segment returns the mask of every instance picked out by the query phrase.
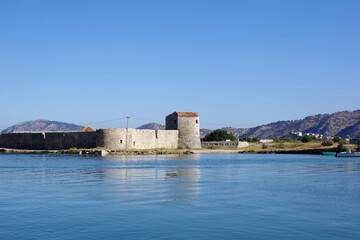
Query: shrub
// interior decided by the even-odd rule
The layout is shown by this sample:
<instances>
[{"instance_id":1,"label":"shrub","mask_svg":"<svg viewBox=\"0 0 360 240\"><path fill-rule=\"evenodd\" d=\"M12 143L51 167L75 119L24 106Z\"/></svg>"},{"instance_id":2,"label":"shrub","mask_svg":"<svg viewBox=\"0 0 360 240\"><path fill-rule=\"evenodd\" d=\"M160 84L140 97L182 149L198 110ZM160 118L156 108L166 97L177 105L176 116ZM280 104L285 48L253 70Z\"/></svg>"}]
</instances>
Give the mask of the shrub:
<instances>
[{"instance_id":1,"label":"shrub","mask_svg":"<svg viewBox=\"0 0 360 240\"><path fill-rule=\"evenodd\" d=\"M334 142L337 143L341 141L341 138L339 136L335 136L333 139Z\"/></svg>"},{"instance_id":2,"label":"shrub","mask_svg":"<svg viewBox=\"0 0 360 240\"><path fill-rule=\"evenodd\" d=\"M228 139L232 141L234 141L237 139L231 134L233 133L229 133L225 130L224 130L219 129L214 131L209 134L208 134L202 139L205 141L226 141Z\"/></svg>"},{"instance_id":3,"label":"shrub","mask_svg":"<svg viewBox=\"0 0 360 240\"><path fill-rule=\"evenodd\" d=\"M281 141L276 137L273 137L271 139L275 142L273 143L277 143Z\"/></svg>"},{"instance_id":4,"label":"shrub","mask_svg":"<svg viewBox=\"0 0 360 240\"><path fill-rule=\"evenodd\" d=\"M332 146L334 143L335 142L329 139L325 139L321 144L323 146Z\"/></svg>"},{"instance_id":5,"label":"shrub","mask_svg":"<svg viewBox=\"0 0 360 240\"><path fill-rule=\"evenodd\" d=\"M312 141L312 137L308 135L304 135L301 139L302 142L306 143L307 142L311 142Z\"/></svg>"},{"instance_id":6,"label":"shrub","mask_svg":"<svg viewBox=\"0 0 360 240\"><path fill-rule=\"evenodd\" d=\"M248 136L241 138L238 139L241 141L252 142L252 138L251 138Z\"/></svg>"},{"instance_id":7,"label":"shrub","mask_svg":"<svg viewBox=\"0 0 360 240\"><path fill-rule=\"evenodd\" d=\"M344 141L340 141L342 142L339 142L337 149L338 152L342 152L347 150L347 149L344 145L347 143Z\"/></svg>"},{"instance_id":8,"label":"shrub","mask_svg":"<svg viewBox=\"0 0 360 240\"><path fill-rule=\"evenodd\" d=\"M282 148L281 149L285 148L285 144L284 143L280 143L278 146L278 148Z\"/></svg>"},{"instance_id":9,"label":"shrub","mask_svg":"<svg viewBox=\"0 0 360 240\"><path fill-rule=\"evenodd\" d=\"M267 149L269 147L265 144L262 144L262 149Z\"/></svg>"}]
</instances>

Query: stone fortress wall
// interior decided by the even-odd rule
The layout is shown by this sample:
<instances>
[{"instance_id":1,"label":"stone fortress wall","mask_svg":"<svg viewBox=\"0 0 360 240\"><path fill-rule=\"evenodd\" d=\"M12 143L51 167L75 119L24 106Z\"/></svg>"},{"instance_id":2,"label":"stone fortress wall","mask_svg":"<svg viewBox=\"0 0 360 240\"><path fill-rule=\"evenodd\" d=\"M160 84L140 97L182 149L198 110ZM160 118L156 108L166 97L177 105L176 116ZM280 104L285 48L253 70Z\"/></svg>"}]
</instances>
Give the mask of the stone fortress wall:
<instances>
[{"instance_id":1,"label":"stone fortress wall","mask_svg":"<svg viewBox=\"0 0 360 240\"><path fill-rule=\"evenodd\" d=\"M38 150L55 150L75 148L79 149L84 148L86 149L100 147L110 149L142 149L165 148L178 148L178 131L174 130L170 131L162 130L126 129L99 129L95 132L40 132L8 133L0 135L0 147L4 148Z\"/></svg>"},{"instance_id":2,"label":"stone fortress wall","mask_svg":"<svg viewBox=\"0 0 360 240\"><path fill-rule=\"evenodd\" d=\"M96 136L96 143L97 147L112 149L142 149L165 148L178 148L178 130L158 130L136 129L98 129Z\"/></svg>"},{"instance_id":3,"label":"stone fortress wall","mask_svg":"<svg viewBox=\"0 0 360 240\"><path fill-rule=\"evenodd\" d=\"M57 150L75 148L93 148L97 147L111 149L134 149L175 148L182 147L197 148L201 148L199 122L199 114L194 112L174 112L166 117L166 130L129 129L100 129L90 132L34 132L12 133L0 134L0 147L5 148L39 150Z\"/></svg>"},{"instance_id":4,"label":"stone fortress wall","mask_svg":"<svg viewBox=\"0 0 360 240\"><path fill-rule=\"evenodd\" d=\"M174 112L166 117L166 130L179 130L178 138L179 137L178 143L179 147L201 148L200 131L199 114L195 112Z\"/></svg>"},{"instance_id":5,"label":"stone fortress wall","mask_svg":"<svg viewBox=\"0 0 360 240\"><path fill-rule=\"evenodd\" d=\"M23 133L8 133L0 135L0 147L6 148L17 149L42 150L54 150L76 148L96 148L96 132L25 132Z\"/></svg>"}]
</instances>

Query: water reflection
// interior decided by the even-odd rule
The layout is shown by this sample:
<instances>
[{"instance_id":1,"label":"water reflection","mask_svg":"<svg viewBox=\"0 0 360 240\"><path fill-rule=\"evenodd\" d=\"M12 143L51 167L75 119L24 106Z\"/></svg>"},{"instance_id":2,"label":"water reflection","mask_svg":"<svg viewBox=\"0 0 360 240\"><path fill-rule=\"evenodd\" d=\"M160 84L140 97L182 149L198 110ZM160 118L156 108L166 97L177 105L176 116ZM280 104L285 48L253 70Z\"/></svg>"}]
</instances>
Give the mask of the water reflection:
<instances>
[{"instance_id":1,"label":"water reflection","mask_svg":"<svg viewBox=\"0 0 360 240\"><path fill-rule=\"evenodd\" d=\"M136 157L110 158L112 165L104 169L105 173L103 175L107 188L105 193L110 198L117 199L130 204L146 204L155 202L172 201L190 202L195 205L198 201L200 190L200 177L201 173L199 165L194 165L194 161L198 160L200 156L193 155L193 156L174 157L155 157L151 158L147 157ZM182 160L190 160L187 165L187 162Z\"/></svg>"},{"instance_id":2,"label":"water reflection","mask_svg":"<svg viewBox=\"0 0 360 240\"><path fill-rule=\"evenodd\" d=\"M195 203L197 203L199 197L200 189L200 180L201 172L198 166L197 168L189 168L181 169L175 170L177 169L166 170L166 174L165 179L168 186L168 192L167 196L170 201L185 201Z\"/></svg>"}]
</instances>

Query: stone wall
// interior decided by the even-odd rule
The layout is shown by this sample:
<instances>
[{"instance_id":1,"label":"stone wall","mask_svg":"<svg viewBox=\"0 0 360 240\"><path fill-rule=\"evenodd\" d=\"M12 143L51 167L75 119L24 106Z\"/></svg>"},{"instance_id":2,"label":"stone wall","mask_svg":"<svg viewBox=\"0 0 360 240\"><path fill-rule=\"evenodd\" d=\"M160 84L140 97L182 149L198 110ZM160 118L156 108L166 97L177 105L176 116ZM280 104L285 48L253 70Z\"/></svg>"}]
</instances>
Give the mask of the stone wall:
<instances>
[{"instance_id":1,"label":"stone wall","mask_svg":"<svg viewBox=\"0 0 360 240\"><path fill-rule=\"evenodd\" d=\"M178 130L178 117L176 113L173 113L171 114L167 116L166 117L166 121L165 119L166 125L166 130Z\"/></svg>"},{"instance_id":2,"label":"stone wall","mask_svg":"<svg viewBox=\"0 0 360 240\"><path fill-rule=\"evenodd\" d=\"M166 117L166 130L179 130L179 140L178 144L180 147L201 148L200 135L200 127L199 118L197 113L190 113L190 114L182 112L174 112Z\"/></svg>"},{"instance_id":3,"label":"stone wall","mask_svg":"<svg viewBox=\"0 0 360 240\"><path fill-rule=\"evenodd\" d=\"M202 141L201 144L202 148L240 148L249 146L249 143L240 141Z\"/></svg>"},{"instance_id":4,"label":"stone wall","mask_svg":"<svg viewBox=\"0 0 360 240\"><path fill-rule=\"evenodd\" d=\"M0 147L7 148L19 149L40 150L54 150L76 148L96 148L96 132L47 132L39 133L29 132L27 133L8 133L0 135Z\"/></svg>"},{"instance_id":5,"label":"stone wall","mask_svg":"<svg viewBox=\"0 0 360 240\"><path fill-rule=\"evenodd\" d=\"M113 149L142 149L165 148L178 148L178 130L159 130L137 129L98 129L96 132L96 145L99 147Z\"/></svg>"},{"instance_id":6,"label":"stone wall","mask_svg":"<svg viewBox=\"0 0 360 240\"><path fill-rule=\"evenodd\" d=\"M201 148L200 136L199 121L199 117L178 117L178 121L179 139L179 146L184 147L197 148Z\"/></svg>"}]
</instances>

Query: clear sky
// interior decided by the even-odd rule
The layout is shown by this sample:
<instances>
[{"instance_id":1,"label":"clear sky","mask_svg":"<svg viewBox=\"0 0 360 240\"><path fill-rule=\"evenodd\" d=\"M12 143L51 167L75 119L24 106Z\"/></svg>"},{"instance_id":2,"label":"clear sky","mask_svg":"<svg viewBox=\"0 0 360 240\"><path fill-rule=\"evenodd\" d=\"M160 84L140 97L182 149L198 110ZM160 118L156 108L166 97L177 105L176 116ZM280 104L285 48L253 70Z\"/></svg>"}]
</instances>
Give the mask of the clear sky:
<instances>
[{"instance_id":1,"label":"clear sky","mask_svg":"<svg viewBox=\"0 0 360 240\"><path fill-rule=\"evenodd\" d=\"M249 127L280 120L295 120L313 114L360 109L360 1L343 0L249 1L206 0L176 1L98 1L0 0L0 130L26 120L47 119L79 124L90 124L93 128L108 127L125 127L127 121L122 117L131 116L130 127L136 127L149 122L164 123L165 116L175 111L197 111L200 115L201 127L214 129L226 126Z\"/></svg>"}]
</instances>

